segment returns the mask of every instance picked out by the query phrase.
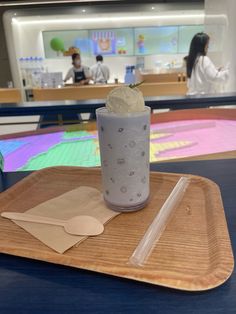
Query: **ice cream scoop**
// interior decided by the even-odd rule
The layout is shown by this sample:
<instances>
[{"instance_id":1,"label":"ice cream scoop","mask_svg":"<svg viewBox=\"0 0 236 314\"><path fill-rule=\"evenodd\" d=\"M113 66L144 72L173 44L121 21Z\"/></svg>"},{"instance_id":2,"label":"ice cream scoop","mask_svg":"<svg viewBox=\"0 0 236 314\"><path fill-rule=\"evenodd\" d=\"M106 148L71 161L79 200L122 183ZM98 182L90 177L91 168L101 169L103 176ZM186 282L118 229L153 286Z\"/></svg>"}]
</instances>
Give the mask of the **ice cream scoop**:
<instances>
[{"instance_id":1,"label":"ice cream scoop","mask_svg":"<svg viewBox=\"0 0 236 314\"><path fill-rule=\"evenodd\" d=\"M138 88L132 88L128 86L121 86L116 88L115 88L108 94L106 102L106 107L109 113L110 112L124 114L128 113L145 111L144 110L145 105L143 96L141 92Z\"/></svg>"}]
</instances>

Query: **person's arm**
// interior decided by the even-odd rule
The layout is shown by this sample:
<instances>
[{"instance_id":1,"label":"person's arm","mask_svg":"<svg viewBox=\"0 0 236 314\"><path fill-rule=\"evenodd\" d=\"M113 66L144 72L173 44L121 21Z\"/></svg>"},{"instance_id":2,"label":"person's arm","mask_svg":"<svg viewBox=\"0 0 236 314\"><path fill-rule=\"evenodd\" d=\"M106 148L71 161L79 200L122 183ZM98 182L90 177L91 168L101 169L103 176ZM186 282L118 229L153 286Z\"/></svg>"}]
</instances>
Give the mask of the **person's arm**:
<instances>
[{"instance_id":1,"label":"person's arm","mask_svg":"<svg viewBox=\"0 0 236 314\"><path fill-rule=\"evenodd\" d=\"M69 70L66 75L64 79L64 83L65 82L69 80L71 77L73 80L74 76L73 69L69 69Z\"/></svg>"},{"instance_id":2,"label":"person's arm","mask_svg":"<svg viewBox=\"0 0 236 314\"><path fill-rule=\"evenodd\" d=\"M108 67L106 65L106 78L105 78L107 82L109 80L110 76L110 71Z\"/></svg>"},{"instance_id":3,"label":"person's arm","mask_svg":"<svg viewBox=\"0 0 236 314\"><path fill-rule=\"evenodd\" d=\"M203 59L203 69L207 80L212 82L216 82L223 83L227 81L229 76L229 70L227 69L216 69L216 68L212 61L206 56ZM199 61L201 62L200 59Z\"/></svg>"},{"instance_id":4,"label":"person's arm","mask_svg":"<svg viewBox=\"0 0 236 314\"><path fill-rule=\"evenodd\" d=\"M94 66L92 66L90 70L92 79L95 83L96 75L96 67Z\"/></svg>"}]
</instances>

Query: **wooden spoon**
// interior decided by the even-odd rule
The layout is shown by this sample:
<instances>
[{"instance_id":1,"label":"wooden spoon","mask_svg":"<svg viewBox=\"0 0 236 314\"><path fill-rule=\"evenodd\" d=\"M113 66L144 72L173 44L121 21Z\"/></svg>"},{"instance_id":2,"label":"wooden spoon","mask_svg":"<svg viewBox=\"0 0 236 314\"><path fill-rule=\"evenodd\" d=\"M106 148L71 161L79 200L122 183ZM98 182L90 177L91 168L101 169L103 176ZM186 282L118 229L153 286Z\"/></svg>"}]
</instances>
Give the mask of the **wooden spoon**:
<instances>
[{"instance_id":1,"label":"wooden spoon","mask_svg":"<svg viewBox=\"0 0 236 314\"><path fill-rule=\"evenodd\" d=\"M104 226L100 221L93 217L84 215L76 216L68 220L63 220L46 217L39 216L22 213L10 212L2 212L1 215L2 217L14 220L29 222L45 224L55 225L64 227L65 231L70 234L84 236L93 236L101 234L104 230Z\"/></svg>"}]
</instances>

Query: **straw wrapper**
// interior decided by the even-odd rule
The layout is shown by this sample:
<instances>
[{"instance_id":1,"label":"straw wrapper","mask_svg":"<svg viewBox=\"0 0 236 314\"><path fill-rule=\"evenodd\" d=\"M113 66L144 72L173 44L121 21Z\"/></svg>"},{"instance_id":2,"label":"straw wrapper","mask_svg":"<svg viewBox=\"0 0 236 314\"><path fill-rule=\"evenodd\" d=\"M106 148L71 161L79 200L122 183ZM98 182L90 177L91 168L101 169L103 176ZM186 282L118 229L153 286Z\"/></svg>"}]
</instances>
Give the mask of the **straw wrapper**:
<instances>
[{"instance_id":1,"label":"straw wrapper","mask_svg":"<svg viewBox=\"0 0 236 314\"><path fill-rule=\"evenodd\" d=\"M151 253L155 245L160 238L166 227L171 215L182 199L185 192L189 184L190 180L186 177L181 177L169 196L152 222L148 228L146 232L136 248L129 260L130 263L136 266L142 266L145 262L148 257Z\"/></svg>"}]
</instances>

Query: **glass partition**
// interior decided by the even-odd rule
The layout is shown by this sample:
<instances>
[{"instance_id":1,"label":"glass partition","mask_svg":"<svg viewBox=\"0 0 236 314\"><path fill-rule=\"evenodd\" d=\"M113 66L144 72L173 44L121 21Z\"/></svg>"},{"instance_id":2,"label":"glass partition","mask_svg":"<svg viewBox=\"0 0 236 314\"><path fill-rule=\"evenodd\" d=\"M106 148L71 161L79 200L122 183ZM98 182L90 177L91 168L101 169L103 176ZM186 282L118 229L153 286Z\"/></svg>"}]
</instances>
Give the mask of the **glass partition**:
<instances>
[{"instance_id":1,"label":"glass partition","mask_svg":"<svg viewBox=\"0 0 236 314\"><path fill-rule=\"evenodd\" d=\"M149 1L145 4L121 1L114 3L108 0L106 5L95 3L86 5L86 3L72 6L67 5L55 7L9 11L5 16L4 21L14 86L28 91L29 89L42 87L42 81L32 76L32 72L60 73L60 79L65 77L71 67L71 56L75 51L81 54L83 65L90 68L96 64L95 55L103 54L105 64L110 68L109 84L124 83L127 66L132 66L143 73L135 75L135 80L141 80L145 74L154 76L145 77L146 83L167 83L180 82L179 91L171 86L156 96L163 95L184 95L187 91L185 74L186 68L184 58L188 53L190 42L194 34L200 31L208 30L211 37L211 41L209 49L209 55L215 63L217 69L223 66L222 62L223 48L218 37L224 37L224 24L221 16L215 16L210 26L204 24L205 20L204 7L203 3L165 4L159 4ZM228 91L227 84L216 90ZM158 85L155 91L161 91L163 86ZM24 76L29 73L29 79L24 80ZM55 87L50 82L49 87Z\"/></svg>"}]
</instances>

